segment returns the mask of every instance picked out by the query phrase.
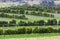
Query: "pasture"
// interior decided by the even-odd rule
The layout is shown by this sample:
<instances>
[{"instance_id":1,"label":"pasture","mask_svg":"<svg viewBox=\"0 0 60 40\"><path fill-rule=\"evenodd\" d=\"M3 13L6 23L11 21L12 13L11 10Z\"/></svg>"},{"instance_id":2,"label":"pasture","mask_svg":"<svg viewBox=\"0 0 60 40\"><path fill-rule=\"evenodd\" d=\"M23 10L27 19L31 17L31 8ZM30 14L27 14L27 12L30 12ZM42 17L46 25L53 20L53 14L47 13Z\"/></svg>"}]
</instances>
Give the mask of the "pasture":
<instances>
[{"instance_id":1,"label":"pasture","mask_svg":"<svg viewBox=\"0 0 60 40\"><path fill-rule=\"evenodd\" d=\"M58 33L44 33L42 34L22 34L10 35L0 35L0 40L13 40L11 39L16 40L33 40L31 39L36 40L59 40L60 38L60 34Z\"/></svg>"},{"instance_id":2,"label":"pasture","mask_svg":"<svg viewBox=\"0 0 60 40\"><path fill-rule=\"evenodd\" d=\"M5 39L0 39L1 40L60 40L60 36L53 36L51 37L43 37L39 38L41 37L35 38L17 38Z\"/></svg>"}]
</instances>

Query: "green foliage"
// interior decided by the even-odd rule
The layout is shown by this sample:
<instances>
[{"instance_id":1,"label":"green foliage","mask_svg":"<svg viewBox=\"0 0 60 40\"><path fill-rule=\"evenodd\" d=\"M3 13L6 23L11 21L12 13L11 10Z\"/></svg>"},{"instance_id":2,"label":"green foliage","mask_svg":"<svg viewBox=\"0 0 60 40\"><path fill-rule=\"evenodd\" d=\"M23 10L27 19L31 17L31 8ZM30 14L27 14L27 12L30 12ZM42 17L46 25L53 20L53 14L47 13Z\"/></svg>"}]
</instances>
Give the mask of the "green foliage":
<instances>
[{"instance_id":1,"label":"green foliage","mask_svg":"<svg viewBox=\"0 0 60 40\"><path fill-rule=\"evenodd\" d=\"M59 14L60 13L59 10L60 12L60 7L50 6L38 6L40 7L32 6L14 6L12 7L0 8L0 12L13 13L19 13L24 14L25 11L24 10L34 11L38 11L39 10L41 12L46 12L55 13L56 10Z\"/></svg>"},{"instance_id":2,"label":"green foliage","mask_svg":"<svg viewBox=\"0 0 60 40\"><path fill-rule=\"evenodd\" d=\"M9 22L9 26L12 26L16 25L16 20L13 20Z\"/></svg>"},{"instance_id":3,"label":"green foliage","mask_svg":"<svg viewBox=\"0 0 60 40\"><path fill-rule=\"evenodd\" d=\"M32 33L32 29L33 28L30 27L26 28L26 32L27 34L31 34Z\"/></svg>"},{"instance_id":4,"label":"green foliage","mask_svg":"<svg viewBox=\"0 0 60 40\"><path fill-rule=\"evenodd\" d=\"M60 25L60 21L58 21L55 19L50 19L52 20L48 20L47 22L43 20L35 21L34 22L26 21L28 22L22 21L17 22L16 20L12 20L8 22L6 21L0 21L0 25L1 27L4 26L18 26L16 25L21 26L47 26L52 25L50 26L54 25L52 26L56 25Z\"/></svg>"},{"instance_id":5,"label":"green foliage","mask_svg":"<svg viewBox=\"0 0 60 40\"><path fill-rule=\"evenodd\" d=\"M41 28L39 32L40 33L50 33L47 31L49 30L45 28Z\"/></svg>"},{"instance_id":6,"label":"green foliage","mask_svg":"<svg viewBox=\"0 0 60 40\"><path fill-rule=\"evenodd\" d=\"M16 32L17 31L10 29L7 30L6 29L4 34L8 35L9 34L16 34Z\"/></svg>"},{"instance_id":7,"label":"green foliage","mask_svg":"<svg viewBox=\"0 0 60 40\"><path fill-rule=\"evenodd\" d=\"M4 29L0 28L0 35L3 35L3 30Z\"/></svg>"},{"instance_id":8,"label":"green foliage","mask_svg":"<svg viewBox=\"0 0 60 40\"><path fill-rule=\"evenodd\" d=\"M59 11L60 11L60 9L59 9L60 7L49 7L48 5L47 7L44 6L44 7L43 6L35 7L35 6L24 6L23 8L22 6L15 6L15 7L6 7L6 8L0 8L0 12L4 12L1 14L2 17L3 17L3 13L13 13L13 14L25 14L25 13L30 15L44 16L44 17L54 17L54 15L53 14L48 14L48 13L55 13L56 12L56 9L58 11L58 13L60 13ZM8 15L5 15L5 17ZM43 14L42 12L44 12ZM12 17L11 15L10 17ZM40 11L38 12L38 11ZM48 12L46 13L46 12ZM57 9L58 9L58 10ZM30 12L31 11L31 12Z\"/></svg>"},{"instance_id":9,"label":"green foliage","mask_svg":"<svg viewBox=\"0 0 60 40\"><path fill-rule=\"evenodd\" d=\"M48 32L51 33L52 33L54 29L53 28L49 26L50 27L47 27Z\"/></svg>"},{"instance_id":10,"label":"green foliage","mask_svg":"<svg viewBox=\"0 0 60 40\"><path fill-rule=\"evenodd\" d=\"M51 19L53 20L48 20L47 25L57 25L57 21L58 22L56 19Z\"/></svg>"},{"instance_id":11,"label":"green foliage","mask_svg":"<svg viewBox=\"0 0 60 40\"><path fill-rule=\"evenodd\" d=\"M56 29L58 30L58 33L60 33L60 28Z\"/></svg>"},{"instance_id":12,"label":"green foliage","mask_svg":"<svg viewBox=\"0 0 60 40\"><path fill-rule=\"evenodd\" d=\"M8 29L3 31L3 29L0 29L0 35L6 34L5 35L18 34L26 34L39 33L60 33L60 28L56 29L58 28L53 29L52 27L42 28L38 27L30 28L32 27L28 27L24 28L26 27L22 27L14 30L10 29Z\"/></svg>"},{"instance_id":13,"label":"green foliage","mask_svg":"<svg viewBox=\"0 0 60 40\"><path fill-rule=\"evenodd\" d=\"M10 18L19 19L29 19L24 15L19 15L21 16L16 15L12 14L14 15L4 14L6 13L0 13L0 17L6 18Z\"/></svg>"},{"instance_id":14,"label":"green foliage","mask_svg":"<svg viewBox=\"0 0 60 40\"><path fill-rule=\"evenodd\" d=\"M26 32L26 31L25 27L23 27L18 29L17 30L17 34L25 34Z\"/></svg>"},{"instance_id":15,"label":"green foliage","mask_svg":"<svg viewBox=\"0 0 60 40\"><path fill-rule=\"evenodd\" d=\"M59 33L58 29L54 29L53 32L55 33Z\"/></svg>"},{"instance_id":16,"label":"green foliage","mask_svg":"<svg viewBox=\"0 0 60 40\"><path fill-rule=\"evenodd\" d=\"M33 29L33 33L39 33L40 29L40 27L36 27Z\"/></svg>"}]
</instances>

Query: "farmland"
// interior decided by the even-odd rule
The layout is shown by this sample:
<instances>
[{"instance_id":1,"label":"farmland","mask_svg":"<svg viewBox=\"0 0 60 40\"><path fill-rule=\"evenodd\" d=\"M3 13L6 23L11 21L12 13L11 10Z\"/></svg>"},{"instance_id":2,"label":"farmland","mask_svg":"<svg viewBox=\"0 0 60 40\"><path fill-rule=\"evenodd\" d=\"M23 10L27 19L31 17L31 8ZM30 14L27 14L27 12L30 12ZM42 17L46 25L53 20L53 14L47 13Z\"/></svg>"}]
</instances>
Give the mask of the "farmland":
<instances>
[{"instance_id":1,"label":"farmland","mask_svg":"<svg viewBox=\"0 0 60 40\"><path fill-rule=\"evenodd\" d=\"M0 40L5 40L3 39L7 40L11 39L9 40L13 39L13 40L17 39L20 40L18 39L23 40L27 40L25 39L30 40L43 40L44 39L49 40L51 37L51 40L53 40L53 36L54 38L55 40L55 38L59 40L60 38L60 8L59 10L60 7L57 7L53 6L55 7L51 7L47 6L49 7L45 7L39 6L40 7L36 6L38 7L30 6L21 6L17 5L19 6L4 7L0 8ZM48 28L47 29L47 27L48 27Z\"/></svg>"},{"instance_id":2,"label":"farmland","mask_svg":"<svg viewBox=\"0 0 60 40\"><path fill-rule=\"evenodd\" d=\"M16 26L15 27L17 26L19 27L19 22L21 22L22 21L22 23L24 23L25 25L22 26L25 26L25 25L27 25L27 26L36 26L37 25L37 26L41 26L42 27L41 25L43 24L43 25L45 27L45 26L50 26L51 25L53 27L58 25L58 28L60 26L60 16L59 15L60 15L60 13L59 12L60 10L59 10L59 7L55 7L54 5L53 7L49 7L49 6L48 7L42 7L42 6L40 6L39 7L37 6L37 7L34 7L34 6L31 7L30 6L19 6L19 5L18 6L4 7L3 8L0 8L0 21L4 22L3 21L6 21L8 25L8 27L10 27L9 25L11 24L9 24L10 23L10 21L15 20L16 21ZM54 21L55 20L55 23L48 24L49 23L49 19L51 21L53 20ZM39 21L41 22L42 21L43 22L37 25L37 24ZM44 22L48 22L44 24ZM35 21L36 25L34 24ZM21 15L24 15L24 16L21 16ZM15 23L13 23L14 25ZM26 22L27 24L25 24ZM32 25L33 23L34 25ZM21 16L21 19L20 16ZM21 26L22 24L20 25ZM28 18L26 19L26 18ZM57 22L56 22L57 21ZM4 25L4 24L3 24ZM28 25L27 24L28 24ZM12 26L11 27L12 27Z\"/></svg>"}]
</instances>

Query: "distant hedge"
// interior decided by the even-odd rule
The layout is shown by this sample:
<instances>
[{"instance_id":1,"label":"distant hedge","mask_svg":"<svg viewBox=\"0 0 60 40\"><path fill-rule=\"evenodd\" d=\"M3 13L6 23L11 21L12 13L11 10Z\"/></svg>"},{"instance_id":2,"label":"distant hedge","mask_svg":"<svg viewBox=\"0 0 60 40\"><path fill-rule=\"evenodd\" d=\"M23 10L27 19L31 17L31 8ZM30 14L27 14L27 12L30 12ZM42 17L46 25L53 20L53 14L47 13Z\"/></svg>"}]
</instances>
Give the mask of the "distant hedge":
<instances>
[{"instance_id":1,"label":"distant hedge","mask_svg":"<svg viewBox=\"0 0 60 40\"><path fill-rule=\"evenodd\" d=\"M27 21L23 21L19 20L21 21L12 20L8 22L9 21L0 21L0 27L4 27L2 26L6 27L11 26L47 26L51 25L52 26L56 25L60 25L60 20L58 21L55 19L50 19L46 21L45 20L33 21L34 22L29 21L25 22Z\"/></svg>"},{"instance_id":2,"label":"distant hedge","mask_svg":"<svg viewBox=\"0 0 60 40\"><path fill-rule=\"evenodd\" d=\"M49 27L45 28L35 27L34 28L28 27L22 27L14 30L10 29L8 29L3 31L3 29L0 29L0 35L6 34L4 35L16 34L26 34L39 33L60 33L60 28L55 28Z\"/></svg>"},{"instance_id":3,"label":"distant hedge","mask_svg":"<svg viewBox=\"0 0 60 40\"><path fill-rule=\"evenodd\" d=\"M0 17L5 18L9 18L20 19L29 19L24 15L13 15L15 14L11 15L3 13L0 13Z\"/></svg>"}]
</instances>

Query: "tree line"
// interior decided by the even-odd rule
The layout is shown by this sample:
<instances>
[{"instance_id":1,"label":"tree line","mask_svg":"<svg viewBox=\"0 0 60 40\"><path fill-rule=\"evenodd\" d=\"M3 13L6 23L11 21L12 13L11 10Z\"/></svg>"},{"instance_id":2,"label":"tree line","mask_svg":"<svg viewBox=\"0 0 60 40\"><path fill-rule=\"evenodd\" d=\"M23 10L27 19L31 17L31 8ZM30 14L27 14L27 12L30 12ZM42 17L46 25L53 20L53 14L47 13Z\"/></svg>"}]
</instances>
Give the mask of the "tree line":
<instances>
[{"instance_id":1,"label":"tree line","mask_svg":"<svg viewBox=\"0 0 60 40\"><path fill-rule=\"evenodd\" d=\"M36 21L32 22L28 21L28 22L23 21L19 21L18 24L16 20L12 20L8 22L6 21L0 21L0 26L6 26L4 27L13 26L47 26L52 25L50 26L56 25L60 25L60 21L58 21L55 19L50 19L52 20L47 20L47 22L44 20Z\"/></svg>"}]
</instances>

